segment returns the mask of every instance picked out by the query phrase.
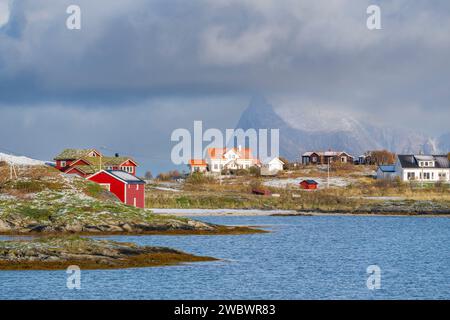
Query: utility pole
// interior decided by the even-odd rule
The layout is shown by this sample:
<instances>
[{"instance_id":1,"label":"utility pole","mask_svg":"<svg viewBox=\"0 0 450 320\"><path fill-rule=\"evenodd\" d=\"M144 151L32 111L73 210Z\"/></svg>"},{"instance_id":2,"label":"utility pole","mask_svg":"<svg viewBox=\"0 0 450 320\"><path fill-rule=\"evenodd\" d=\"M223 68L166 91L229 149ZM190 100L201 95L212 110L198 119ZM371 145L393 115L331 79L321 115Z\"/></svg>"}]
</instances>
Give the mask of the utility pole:
<instances>
[{"instance_id":1,"label":"utility pole","mask_svg":"<svg viewBox=\"0 0 450 320\"><path fill-rule=\"evenodd\" d=\"M330 157L328 157L327 175L327 188L331 187L330 186Z\"/></svg>"},{"instance_id":2,"label":"utility pole","mask_svg":"<svg viewBox=\"0 0 450 320\"><path fill-rule=\"evenodd\" d=\"M18 178L17 173L14 166L13 162L9 162L10 172L10 180L13 180L13 174L16 179Z\"/></svg>"}]
</instances>

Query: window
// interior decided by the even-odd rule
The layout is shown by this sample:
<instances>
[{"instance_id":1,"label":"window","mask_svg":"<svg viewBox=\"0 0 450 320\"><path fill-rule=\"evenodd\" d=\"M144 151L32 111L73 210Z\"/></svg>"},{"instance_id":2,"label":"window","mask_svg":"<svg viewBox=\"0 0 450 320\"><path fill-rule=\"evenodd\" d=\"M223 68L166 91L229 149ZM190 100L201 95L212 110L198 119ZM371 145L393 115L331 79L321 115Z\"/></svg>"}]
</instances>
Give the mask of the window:
<instances>
[{"instance_id":1,"label":"window","mask_svg":"<svg viewBox=\"0 0 450 320\"><path fill-rule=\"evenodd\" d=\"M133 167L131 166L123 166L121 167L120 168L120 169L128 173L133 173Z\"/></svg>"},{"instance_id":2,"label":"window","mask_svg":"<svg viewBox=\"0 0 450 320\"><path fill-rule=\"evenodd\" d=\"M66 167L66 161L60 161L60 167Z\"/></svg>"},{"instance_id":3,"label":"window","mask_svg":"<svg viewBox=\"0 0 450 320\"><path fill-rule=\"evenodd\" d=\"M407 179L410 180L415 180L415 173L413 172L408 172L407 175Z\"/></svg>"},{"instance_id":4,"label":"window","mask_svg":"<svg viewBox=\"0 0 450 320\"><path fill-rule=\"evenodd\" d=\"M218 164L214 164L214 169L217 170L218 168Z\"/></svg>"}]
</instances>

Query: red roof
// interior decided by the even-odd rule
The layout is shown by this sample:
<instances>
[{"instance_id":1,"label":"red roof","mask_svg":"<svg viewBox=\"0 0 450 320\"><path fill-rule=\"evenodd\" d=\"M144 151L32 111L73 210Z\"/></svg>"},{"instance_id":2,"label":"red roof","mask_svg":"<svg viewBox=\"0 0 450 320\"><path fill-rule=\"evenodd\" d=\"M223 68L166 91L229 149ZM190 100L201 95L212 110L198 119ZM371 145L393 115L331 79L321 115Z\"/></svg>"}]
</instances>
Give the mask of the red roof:
<instances>
[{"instance_id":1,"label":"red roof","mask_svg":"<svg viewBox=\"0 0 450 320\"><path fill-rule=\"evenodd\" d=\"M241 159L247 159L256 160L256 159L253 155L252 149L250 148L209 148L207 151L210 158L213 159L225 159L224 155L229 151L232 150L237 154L238 154Z\"/></svg>"},{"instance_id":2,"label":"red roof","mask_svg":"<svg viewBox=\"0 0 450 320\"><path fill-rule=\"evenodd\" d=\"M205 160L199 159L192 159L189 161L189 165L194 166L207 166L207 164Z\"/></svg>"}]
</instances>

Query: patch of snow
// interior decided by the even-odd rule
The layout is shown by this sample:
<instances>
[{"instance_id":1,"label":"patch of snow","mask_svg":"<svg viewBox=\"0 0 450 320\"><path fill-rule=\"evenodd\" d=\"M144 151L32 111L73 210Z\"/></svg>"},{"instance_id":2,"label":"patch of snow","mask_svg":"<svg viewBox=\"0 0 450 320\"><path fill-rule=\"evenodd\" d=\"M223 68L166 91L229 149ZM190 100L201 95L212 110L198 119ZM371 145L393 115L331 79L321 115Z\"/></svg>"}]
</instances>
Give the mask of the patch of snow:
<instances>
[{"instance_id":1,"label":"patch of snow","mask_svg":"<svg viewBox=\"0 0 450 320\"><path fill-rule=\"evenodd\" d=\"M16 156L3 153L0 153L0 161L2 161L6 162L10 164L21 166L34 166L45 165L44 161L32 159L24 156Z\"/></svg>"},{"instance_id":2,"label":"patch of snow","mask_svg":"<svg viewBox=\"0 0 450 320\"><path fill-rule=\"evenodd\" d=\"M180 192L182 191L177 189L166 187L150 187L157 190L166 191L176 192Z\"/></svg>"},{"instance_id":3,"label":"patch of snow","mask_svg":"<svg viewBox=\"0 0 450 320\"><path fill-rule=\"evenodd\" d=\"M6 194L0 194L0 200L14 200L15 198L14 196Z\"/></svg>"},{"instance_id":4,"label":"patch of snow","mask_svg":"<svg viewBox=\"0 0 450 320\"><path fill-rule=\"evenodd\" d=\"M285 122L293 128L310 132L327 132L344 131L357 132L360 127L359 120L347 114L333 112L331 111L315 105L307 105L300 108L298 105L282 105L274 110Z\"/></svg>"},{"instance_id":5,"label":"patch of snow","mask_svg":"<svg viewBox=\"0 0 450 320\"><path fill-rule=\"evenodd\" d=\"M305 177L297 177L299 178L285 179L273 179L263 182L263 186L264 185L269 187L284 188L291 186L298 187L300 182L304 180L315 180L318 184L318 188L327 188L327 178ZM353 179L348 178L336 177L330 177L330 187L345 187L352 183Z\"/></svg>"}]
</instances>

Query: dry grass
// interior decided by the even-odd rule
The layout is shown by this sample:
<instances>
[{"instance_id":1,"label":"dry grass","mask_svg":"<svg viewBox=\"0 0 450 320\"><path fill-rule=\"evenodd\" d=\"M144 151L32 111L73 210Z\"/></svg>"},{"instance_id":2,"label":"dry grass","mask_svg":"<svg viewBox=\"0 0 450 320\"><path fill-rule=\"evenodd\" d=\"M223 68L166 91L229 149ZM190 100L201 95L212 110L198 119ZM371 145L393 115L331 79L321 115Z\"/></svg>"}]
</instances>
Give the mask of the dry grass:
<instances>
[{"instance_id":1,"label":"dry grass","mask_svg":"<svg viewBox=\"0 0 450 320\"><path fill-rule=\"evenodd\" d=\"M366 166L358 166L348 165L338 167L332 176L351 177L354 182L346 187L323 189L315 191L304 191L295 186L291 186L284 188L269 188L273 193L277 193L281 197L266 197L250 194L253 186L264 180L254 177L235 177L230 179L224 178L221 183L215 182L195 185L185 184L182 192L148 191L146 197L146 206L152 208L184 208L215 209L221 208L238 209L278 209L301 210L344 211L350 211L372 205L381 205L383 197L396 197L413 201L433 201L438 205L445 206L446 202L450 201L450 186L446 184L438 184L421 186L397 181L386 181L376 180L371 177L372 167ZM320 168L310 166L302 169L283 173L283 178L310 177L326 176L326 171L322 172ZM349 171L350 166L354 169Z\"/></svg>"}]
</instances>

